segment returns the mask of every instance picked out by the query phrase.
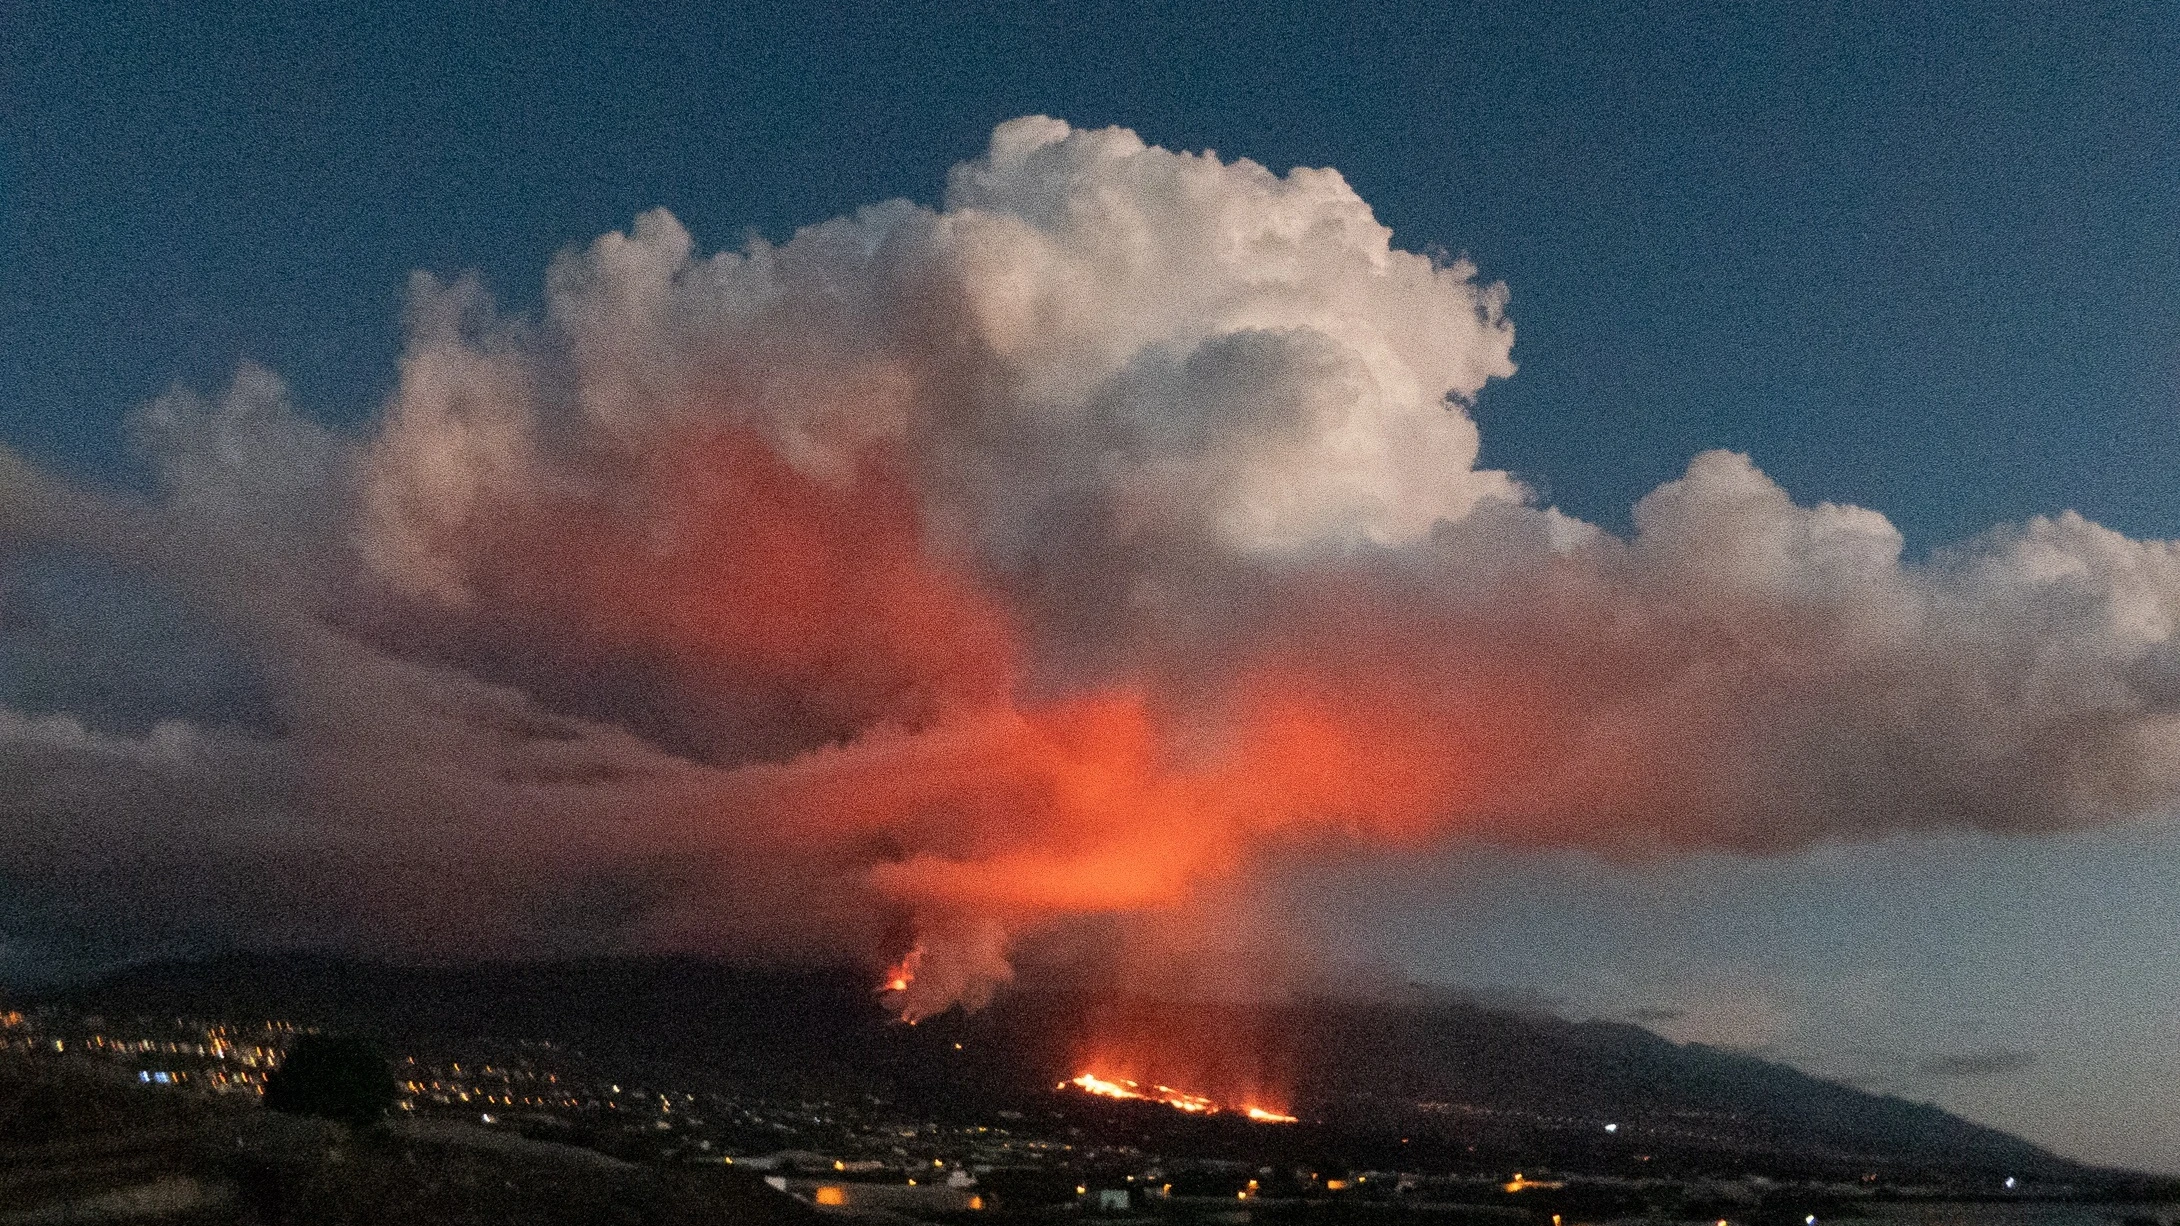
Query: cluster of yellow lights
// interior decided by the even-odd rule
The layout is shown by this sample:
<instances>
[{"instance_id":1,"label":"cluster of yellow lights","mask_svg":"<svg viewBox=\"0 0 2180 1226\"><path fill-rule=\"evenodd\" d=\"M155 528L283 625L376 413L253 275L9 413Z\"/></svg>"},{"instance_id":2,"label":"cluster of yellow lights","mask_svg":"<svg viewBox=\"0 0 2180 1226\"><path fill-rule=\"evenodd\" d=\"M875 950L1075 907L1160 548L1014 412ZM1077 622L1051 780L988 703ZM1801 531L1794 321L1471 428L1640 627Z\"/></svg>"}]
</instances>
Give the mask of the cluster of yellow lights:
<instances>
[{"instance_id":1,"label":"cluster of yellow lights","mask_svg":"<svg viewBox=\"0 0 2180 1226\"><path fill-rule=\"evenodd\" d=\"M1158 1102L1182 1111L1194 1114L1216 1114L1221 1108L1211 1098L1163 1085L1153 1085L1147 1088L1132 1080L1103 1078L1087 1072L1057 1085L1055 1089L1064 1089L1070 1086L1089 1094L1118 1099ZM1256 1106L1246 1106L1239 1110L1249 1120L1264 1123L1296 1123L1297 1117Z\"/></svg>"}]
</instances>

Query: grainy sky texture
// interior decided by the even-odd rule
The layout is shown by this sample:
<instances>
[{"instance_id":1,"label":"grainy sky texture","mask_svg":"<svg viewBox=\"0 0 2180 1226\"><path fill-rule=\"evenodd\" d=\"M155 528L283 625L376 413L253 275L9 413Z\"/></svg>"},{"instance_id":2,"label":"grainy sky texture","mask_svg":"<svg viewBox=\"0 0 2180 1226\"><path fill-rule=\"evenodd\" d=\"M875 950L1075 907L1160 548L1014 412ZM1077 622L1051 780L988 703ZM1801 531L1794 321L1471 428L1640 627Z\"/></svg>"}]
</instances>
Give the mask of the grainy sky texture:
<instances>
[{"instance_id":1,"label":"grainy sky texture","mask_svg":"<svg viewBox=\"0 0 2180 1226\"><path fill-rule=\"evenodd\" d=\"M2171 498L2180 349L2180 44L2163 9L1720 12L1637 19L1584 8L1258 11L1217 29L1156 8L710 12L634 19L540 8L199 19L36 5L9 16L0 307L0 816L0 971L34 977L138 955L291 940L414 957L669 948L914 965L905 1012L976 1002L1029 964L1082 959L1148 983L1319 987L1377 968L1646 1024L1937 1102L2084 1157L2167 1168L2180 1146L2180 896L2171 823L2180 783L2180 516Z\"/></svg>"}]
</instances>

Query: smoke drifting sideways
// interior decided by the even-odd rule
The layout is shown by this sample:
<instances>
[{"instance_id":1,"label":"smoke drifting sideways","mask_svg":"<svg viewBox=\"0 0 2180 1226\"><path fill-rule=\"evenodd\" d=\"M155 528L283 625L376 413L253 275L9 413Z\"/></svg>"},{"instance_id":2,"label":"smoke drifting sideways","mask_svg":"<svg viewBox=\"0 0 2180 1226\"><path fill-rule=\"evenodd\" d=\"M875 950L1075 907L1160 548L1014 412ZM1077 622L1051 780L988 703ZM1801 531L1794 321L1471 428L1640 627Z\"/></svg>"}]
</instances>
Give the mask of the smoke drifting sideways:
<instances>
[{"instance_id":1,"label":"smoke drifting sideways","mask_svg":"<svg viewBox=\"0 0 2180 1226\"><path fill-rule=\"evenodd\" d=\"M1879 513L1795 502L1742 455L1709 452L1641 501L1626 539L1553 511L1507 474L1479 468L1473 397L1514 370L1503 292L1468 265L1401 251L1340 175L1147 148L1133 133L1028 117L999 126L985 155L953 170L939 210L897 201L708 258L663 211L557 259L535 317L503 317L477 284L417 278L398 388L368 431L336 435L293 412L277 377L248 366L219 398L170 393L133 418L156 496L82 490L11 459L0 465L0 540L18 559L77 556L165 593L234 650L268 714L250 721L176 714L132 731L72 709L0 709L0 875L10 881L5 940L107 924L131 940L302 941L422 958L668 948L761 959L863 959L906 1016L979 1003L1039 949L1117 967L1306 943L1305 922L1250 903L1269 876L1345 848L1429 849L1467 838L1654 856L1692 847L1767 852L1937 826L2032 832L2141 818L2180 799L2180 560L2172 543L2132 541L2071 514L2009 526L1915 564Z\"/></svg>"}]
</instances>

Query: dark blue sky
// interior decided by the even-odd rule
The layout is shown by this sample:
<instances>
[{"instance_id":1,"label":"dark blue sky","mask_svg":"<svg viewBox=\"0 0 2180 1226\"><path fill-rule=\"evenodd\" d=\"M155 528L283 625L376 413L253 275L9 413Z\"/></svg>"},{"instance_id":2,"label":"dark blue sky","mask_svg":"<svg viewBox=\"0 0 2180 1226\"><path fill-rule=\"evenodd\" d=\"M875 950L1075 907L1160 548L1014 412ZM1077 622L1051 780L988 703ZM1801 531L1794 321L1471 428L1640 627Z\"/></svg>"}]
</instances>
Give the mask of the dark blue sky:
<instances>
[{"instance_id":1,"label":"dark blue sky","mask_svg":"<svg viewBox=\"0 0 2180 1226\"><path fill-rule=\"evenodd\" d=\"M1155 143L1343 170L1406 246L1466 252L1511 287L1522 373L1481 403L1487 462L1516 469L1575 514L1622 526L1630 503L1706 446L1745 448L1802 500L1852 500L1887 512L1923 547L2031 514L2073 508L2134 535L2179 536L2180 410L2180 13L2167 7L1779 4L1635 15L1616 5L1002 5L659 8L639 14L556 4L326 6L304 14L31 3L8 19L4 263L0 263L0 437L72 472L107 475L120 463L119 415L176 379L211 388L245 355L283 372L312 411L348 423L366 418L391 381L406 274L479 269L507 302L530 302L550 254L665 204L710 248L773 236L884 197L936 199L946 166L976 153L995 121L1028 112L1134 127Z\"/></svg>"}]
</instances>

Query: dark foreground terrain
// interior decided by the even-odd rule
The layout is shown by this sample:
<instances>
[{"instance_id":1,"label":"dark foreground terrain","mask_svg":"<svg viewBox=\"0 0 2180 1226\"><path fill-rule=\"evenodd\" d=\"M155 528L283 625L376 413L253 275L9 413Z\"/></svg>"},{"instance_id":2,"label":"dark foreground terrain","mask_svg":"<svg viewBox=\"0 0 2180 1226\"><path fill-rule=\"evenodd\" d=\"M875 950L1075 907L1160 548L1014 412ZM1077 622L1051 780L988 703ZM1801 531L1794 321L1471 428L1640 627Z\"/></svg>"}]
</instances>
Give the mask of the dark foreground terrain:
<instances>
[{"instance_id":1,"label":"dark foreground terrain","mask_svg":"<svg viewBox=\"0 0 2180 1226\"><path fill-rule=\"evenodd\" d=\"M0 1056L0 1223L133 1222L179 1225L322 1226L374 1223L659 1224L739 1222L759 1226L806 1226L822 1219L817 1211L749 1174L721 1165L637 1164L578 1147L540 1142L476 1125L406 1120L360 1131L322 1120L280 1115L248 1102L211 1096L147 1091L118 1076L69 1062Z\"/></svg>"},{"instance_id":2,"label":"dark foreground terrain","mask_svg":"<svg viewBox=\"0 0 2180 1226\"><path fill-rule=\"evenodd\" d=\"M1470 1180L1389 1178L1396 1186L1364 1192L1368 1174L1329 1175L1218 1163L1175 1163L1155 1193L1113 1164L1115 1150L1070 1168L985 1170L985 1191L962 1207L915 1212L865 1204L858 1190L901 1191L885 1173L776 1175L786 1189L726 1162L656 1154L636 1161L476 1123L410 1118L359 1128L267 1111L254 1098L151 1088L95 1062L10 1051L0 1055L0 1226L89 1222L168 1226L401 1223L417 1226L736 1223L759 1226L902 1226L915 1220L941 1226L1498 1226L1625 1226L1658 1223L1776 1226L1816 1220L1882 1226L2169 1226L2180 1220L2173 1205L1992 1198L1966 1203L1889 1192L1748 1180L1545 1180L1519 1191ZM827 1208L826 1190L849 1193L846 1204Z\"/></svg>"},{"instance_id":3,"label":"dark foreground terrain","mask_svg":"<svg viewBox=\"0 0 2180 1226\"><path fill-rule=\"evenodd\" d=\"M548 1041L583 1056L605 1076L778 1098L883 1099L929 1118L987 1122L999 1110L1043 1114L1055 1108L1053 1087L1117 1045L1158 1065L1136 1075L1218 1095L1227 1083L1271 1085L1311 1133L1337 1132L1361 1166L1412 1163L1423 1146L1493 1166L1544 1163L1603 1169L1781 1173L1821 1177L2091 1178L2095 1173L2017 1138L1920 1103L1865 1092L1739 1053L1669 1042L1635 1025L1567 1020L1445 999L1321 1000L1254 1006L1119 1000L1051 990L1021 990L970 1016L954 1012L908 1028L889 1018L859 972L755 970L679 959L617 959L553 964L407 968L303 957L249 957L149 967L45 997L46 1002L112 1015L275 1018L369 1033L397 1052L461 1051L483 1039ZM1206 1122L1159 1111L1096 1115L1137 1129L1200 1130Z\"/></svg>"},{"instance_id":4,"label":"dark foreground terrain","mask_svg":"<svg viewBox=\"0 0 2180 1226\"><path fill-rule=\"evenodd\" d=\"M767 972L673 959L420 969L291 956L160 966L0 1004L0 1226L50 1222L423 1223L933 1222L948 1226L1039 1226L1091 1221L1186 1226L1466 1226L1728 1221L1737 1226L1834 1221L2036 1224L2180 1223L2172 1182L2083 1166L1926 1105L1861 1092L1742 1055L1668 1042L1633 1025L1581 1023L1426 997L1231 1007L1024 990L978 1013L898 1024L855 972ZM357 1128L265 1110L265 1079L313 1029L376 1045L394 1085L387 1123ZM1207 1116L1058 1087L1091 1061L1150 1060L1229 1107ZM1234 1109L1243 1084L1272 1088L1292 1123L1255 1123Z\"/></svg>"}]
</instances>

